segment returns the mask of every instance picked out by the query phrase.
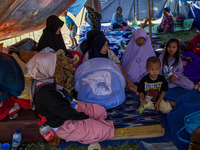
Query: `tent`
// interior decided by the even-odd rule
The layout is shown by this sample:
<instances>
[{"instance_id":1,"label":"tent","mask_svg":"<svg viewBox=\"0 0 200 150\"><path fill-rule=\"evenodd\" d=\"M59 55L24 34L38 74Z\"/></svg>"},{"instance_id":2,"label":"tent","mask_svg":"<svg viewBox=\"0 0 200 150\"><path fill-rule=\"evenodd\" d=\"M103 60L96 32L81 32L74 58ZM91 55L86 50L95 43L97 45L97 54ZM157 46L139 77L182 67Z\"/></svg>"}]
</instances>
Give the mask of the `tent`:
<instances>
[{"instance_id":1,"label":"tent","mask_svg":"<svg viewBox=\"0 0 200 150\"><path fill-rule=\"evenodd\" d=\"M24 34L30 32L38 30L44 28L46 19L49 17L47 16L53 15L53 14L58 16L63 12L69 8L76 0L47 0L43 1L39 0L11 0L7 1L3 0L0 0L0 40L5 39Z\"/></svg>"},{"instance_id":2,"label":"tent","mask_svg":"<svg viewBox=\"0 0 200 150\"><path fill-rule=\"evenodd\" d=\"M45 21L47 17L53 14L59 16L63 11L67 10L76 16L80 11L83 7L86 0L56 0L58 1L50 0L42 1L34 0L28 1L30 0L10 0L8 1L0 0L0 10L1 8L0 17L0 40L6 39L44 28L45 24ZM110 22L113 14L118 6L121 6L123 9L123 13L125 20L133 20L133 16L137 17L137 20L141 20L147 18L148 14L147 9L147 0L101 0L102 16L102 22ZM191 6L186 0L150 0L150 6L152 19L156 19L161 17L164 6L169 6L172 11L181 13L187 17L187 13L189 18L195 18L194 27L200 29L200 25L197 23L200 19L200 15L198 15L200 12L199 6L200 4L199 0L194 2Z\"/></svg>"}]
</instances>

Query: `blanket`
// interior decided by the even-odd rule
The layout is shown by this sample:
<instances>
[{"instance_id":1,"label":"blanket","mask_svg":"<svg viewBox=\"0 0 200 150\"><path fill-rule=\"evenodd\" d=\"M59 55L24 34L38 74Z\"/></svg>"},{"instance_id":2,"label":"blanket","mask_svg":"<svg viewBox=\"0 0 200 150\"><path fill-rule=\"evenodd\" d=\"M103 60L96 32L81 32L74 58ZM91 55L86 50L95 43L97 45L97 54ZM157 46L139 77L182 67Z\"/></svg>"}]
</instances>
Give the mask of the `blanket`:
<instances>
[{"instance_id":1,"label":"blanket","mask_svg":"<svg viewBox=\"0 0 200 150\"><path fill-rule=\"evenodd\" d=\"M141 115L137 112L136 111L140 105L140 101L139 96L137 96L131 91L126 89L125 94L126 94L126 98L125 102L118 106L114 108L110 109L107 110L108 116L107 121L113 121L114 123L115 128L135 127L142 126L153 125L157 124L161 124L159 113L153 110L145 110L145 112Z\"/></svg>"},{"instance_id":2,"label":"blanket","mask_svg":"<svg viewBox=\"0 0 200 150\"><path fill-rule=\"evenodd\" d=\"M0 53L0 89L0 101L2 101L8 98L10 94L11 95L13 96L17 96L21 95L21 94L24 89L24 76L21 68L13 57L3 53Z\"/></svg>"},{"instance_id":3,"label":"blanket","mask_svg":"<svg viewBox=\"0 0 200 150\"><path fill-rule=\"evenodd\" d=\"M200 110L200 92L199 92L195 90L188 91L182 88L176 87L177 88L170 89L170 90L166 92L166 94L165 98L168 99L175 101L178 105L171 113L167 114L168 126L171 132L171 136L174 142L178 149L183 150L188 150L189 144L187 144L179 140L177 136L177 132L184 126L184 118L185 116L198 110ZM182 138L189 140L189 136L184 130L181 135Z\"/></svg>"},{"instance_id":4,"label":"blanket","mask_svg":"<svg viewBox=\"0 0 200 150\"><path fill-rule=\"evenodd\" d=\"M192 62L188 61L187 65L184 68L184 72L183 72L185 76L186 76L195 83L199 82L200 80L200 56L199 56L194 53L190 51L185 51L187 52L183 52L182 55L186 57L190 57L192 58Z\"/></svg>"}]
</instances>

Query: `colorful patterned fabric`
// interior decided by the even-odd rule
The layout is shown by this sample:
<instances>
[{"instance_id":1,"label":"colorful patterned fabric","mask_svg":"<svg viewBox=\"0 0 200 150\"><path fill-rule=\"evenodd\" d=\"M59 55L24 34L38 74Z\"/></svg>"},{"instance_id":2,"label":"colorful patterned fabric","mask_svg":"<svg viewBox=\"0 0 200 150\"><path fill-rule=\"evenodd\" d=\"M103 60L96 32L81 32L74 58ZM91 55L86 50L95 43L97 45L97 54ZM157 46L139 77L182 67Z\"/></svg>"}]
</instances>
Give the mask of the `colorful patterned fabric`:
<instances>
[{"instance_id":1,"label":"colorful patterned fabric","mask_svg":"<svg viewBox=\"0 0 200 150\"><path fill-rule=\"evenodd\" d=\"M56 83L60 85L66 89L66 90L70 92L74 87L74 80L75 70L76 70L74 65L72 61L68 57L61 55L63 54L58 54L57 57L57 59L55 73L55 77Z\"/></svg>"},{"instance_id":2,"label":"colorful patterned fabric","mask_svg":"<svg viewBox=\"0 0 200 150\"><path fill-rule=\"evenodd\" d=\"M159 113L154 110L145 110L143 114L141 115L136 111L140 105L140 101L139 96L136 96L133 91L127 90L126 91L126 99L123 104L120 105L114 108L110 109L107 110L108 116L107 121L113 121L114 123L115 128L135 127L142 126L153 125L157 124L161 124Z\"/></svg>"},{"instance_id":3,"label":"colorful patterned fabric","mask_svg":"<svg viewBox=\"0 0 200 150\"><path fill-rule=\"evenodd\" d=\"M163 31L164 31L167 26L168 26L168 28L166 32L173 32L174 30L174 21L171 15L169 13L168 15L164 15L162 20L161 23L161 27Z\"/></svg>"}]
</instances>

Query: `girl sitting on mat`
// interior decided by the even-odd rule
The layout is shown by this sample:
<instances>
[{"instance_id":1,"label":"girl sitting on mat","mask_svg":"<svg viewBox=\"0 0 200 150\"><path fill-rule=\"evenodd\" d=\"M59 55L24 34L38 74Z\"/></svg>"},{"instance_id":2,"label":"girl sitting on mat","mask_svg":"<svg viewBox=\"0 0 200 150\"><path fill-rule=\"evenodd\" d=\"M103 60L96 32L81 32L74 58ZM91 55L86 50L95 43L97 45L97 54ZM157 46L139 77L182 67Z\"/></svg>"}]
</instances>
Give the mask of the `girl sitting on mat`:
<instances>
[{"instance_id":1,"label":"girl sitting on mat","mask_svg":"<svg viewBox=\"0 0 200 150\"><path fill-rule=\"evenodd\" d=\"M179 40L175 39L170 39L167 44L166 47L166 51L159 56L160 62L161 60L161 65L162 69L161 70L161 74L165 77L169 84L169 88L173 88L174 87L179 86L183 88L188 90L192 90L194 87L194 83L186 77L182 75L183 69L182 61L180 56L179 47Z\"/></svg>"}]
</instances>

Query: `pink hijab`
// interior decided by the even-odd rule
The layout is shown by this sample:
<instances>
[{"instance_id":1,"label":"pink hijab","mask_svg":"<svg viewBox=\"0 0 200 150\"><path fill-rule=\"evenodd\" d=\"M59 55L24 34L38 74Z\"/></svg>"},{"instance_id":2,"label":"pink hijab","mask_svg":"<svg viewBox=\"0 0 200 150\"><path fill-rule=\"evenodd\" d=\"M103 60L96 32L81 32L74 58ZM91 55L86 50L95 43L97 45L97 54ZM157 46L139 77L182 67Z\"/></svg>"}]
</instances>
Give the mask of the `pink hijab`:
<instances>
[{"instance_id":1,"label":"pink hijab","mask_svg":"<svg viewBox=\"0 0 200 150\"><path fill-rule=\"evenodd\" d=\"M147 72L145 68L147 59L152 56L156 56L151 44L151 42L145 30L141 28L138 28L134 33L133 37L129 43L126 49L122 59L122 66L128 77L132 82L139 82L142 77L147 74ZM140 38L138 37L143 37L146 39L144 45L142 46L138 46L136 43L136 39Z\"/></svg>"},{"instance_id":2,"label":"pink hijab","mask_svg":"<svg viewBox=\"0 0 200 150\"><path fill-rule=\"evenodd\" d=\"M55 53L45 52L40 52L33 56L27 63L25 69L25 76L36 80L41 80L48 79L54 77L54 74L56 65L57 57Z\"/></svg>"}]
</instances>

